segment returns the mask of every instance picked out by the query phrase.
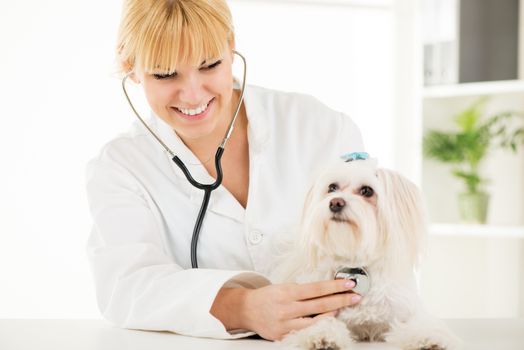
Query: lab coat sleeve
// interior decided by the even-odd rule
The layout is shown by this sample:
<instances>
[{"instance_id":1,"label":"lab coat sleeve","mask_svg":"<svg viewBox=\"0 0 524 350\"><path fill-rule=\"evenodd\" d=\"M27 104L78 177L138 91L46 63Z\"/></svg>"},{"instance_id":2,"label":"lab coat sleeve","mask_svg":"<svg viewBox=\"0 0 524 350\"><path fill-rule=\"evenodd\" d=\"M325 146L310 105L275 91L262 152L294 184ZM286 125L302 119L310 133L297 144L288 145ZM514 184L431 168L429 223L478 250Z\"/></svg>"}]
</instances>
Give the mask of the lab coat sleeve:
<instances>
[{"instance_id":1,"label":"lab coat sleeve","mask_svg":"<svg viewBox=\"0 0 524 350\"><path fill-rule=\"evenodd\" d=\"M339 142L338 150L339 152L339 156L349 152L360 152L365 151L363 140L360 130L350 117L342 113L341 112L342 122L342 126L340 129L340 134L338 138Z\"/></svg>"},{"instance_id":2,"label":"lab coat sleeve","mask_svg":"<svg viewBox=\"0 0 524 350\"><path fill-rule=\"evenodd\" d=\"M98 159L89 163L87 170L87 191L90 208L94 221L94 226L87 245L87 252L94 277L99 308L104 317L113 324L125 328L148 330L169 331L185 335L225 339L245 337L255 333L240 330L228 332L220 321L210 314L210 309L220 287L235 287L256 288L269 284L268 280L260 274L248 271L236 271L201 269L182 269L169 254L161 236L157 221L145 198L139 182L124 168L115 163Z\"/></svg>"}]
</instances>

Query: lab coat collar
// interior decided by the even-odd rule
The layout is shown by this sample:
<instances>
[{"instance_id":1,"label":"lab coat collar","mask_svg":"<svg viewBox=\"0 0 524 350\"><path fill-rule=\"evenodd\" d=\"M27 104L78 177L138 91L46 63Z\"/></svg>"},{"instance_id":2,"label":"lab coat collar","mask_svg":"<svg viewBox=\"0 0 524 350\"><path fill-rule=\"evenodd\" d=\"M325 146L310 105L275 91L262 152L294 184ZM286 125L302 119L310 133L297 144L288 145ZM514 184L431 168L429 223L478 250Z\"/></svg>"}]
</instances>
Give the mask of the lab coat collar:
<instances>
[{"instance_id":1,"label":"lab coat collar","mask_svg":"<svg viewBox=\"0 0 524 350\"><path fill-rule=\"evenodd\" d=\"M264 148L265 143L269 140L269 134L266 111L260 100L256 98L257 89L247 85L244 95L244 104L246 111L248 122L248 137L250 160L250 174L253 168L253 160ZM201 183L213 183L214 181L200 161L184 143L172 128L159 117L153 114L150 119L150 124L152 128L162 140L186 165L194 178ZM233 219L240 222L244 221L245 210L230 192L221 186L213 192L210 199L208 210ZM202 202L204 191L196 188L189 183L181 170L175 163L171 161L171 166L177 177L183 178L183 183L190 187L190 198L191 202L199 206ZM209 161L214 163L214 153ZM168 154L169 158L173 157Z\"/></svg>"}]
</instances>

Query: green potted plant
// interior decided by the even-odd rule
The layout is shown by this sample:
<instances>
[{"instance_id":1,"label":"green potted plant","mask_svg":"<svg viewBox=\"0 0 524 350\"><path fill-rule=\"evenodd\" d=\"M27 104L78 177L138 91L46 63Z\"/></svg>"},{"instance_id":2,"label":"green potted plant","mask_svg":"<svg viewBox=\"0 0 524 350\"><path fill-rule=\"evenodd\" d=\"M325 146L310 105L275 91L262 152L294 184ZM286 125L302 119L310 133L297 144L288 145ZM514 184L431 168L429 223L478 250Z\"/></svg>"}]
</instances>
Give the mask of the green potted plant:
<instances>
[{"instance_id":1,"label":"green potted plant","mask_svg":"<svg viewBox=\"0 0 524 350\"><path fill-rule=\"evenodd\" d=\"M514 118L523 114L515 112L503 112L483 118L483 108L487 98L481 98L453 118L458 128L457 132L444 132L436 130L429 130L425 135L423 141L423 152L425 157L452 164L452 174L463 181L465 186L465 191L459 194L459 208L462 221L469 223L485 223L489 199L489 195L486 191L484 186L488 180L480 175L479 168L489 151L498 148L511 149L514 153L520 145L524 144L524 127L516 125Z\"/></svg>"}]
</instances>

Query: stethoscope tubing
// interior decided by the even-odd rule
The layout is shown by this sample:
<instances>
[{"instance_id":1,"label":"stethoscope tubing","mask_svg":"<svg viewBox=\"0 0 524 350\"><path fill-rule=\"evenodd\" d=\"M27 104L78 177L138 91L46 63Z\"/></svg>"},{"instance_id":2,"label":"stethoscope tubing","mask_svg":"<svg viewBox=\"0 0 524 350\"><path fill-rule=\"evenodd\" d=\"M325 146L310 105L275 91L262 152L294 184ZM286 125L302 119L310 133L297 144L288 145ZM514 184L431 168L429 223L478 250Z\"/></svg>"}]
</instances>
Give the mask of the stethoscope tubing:
<instances>
[{"instance_id":1,"label":"stethoscope tubing","mask_svg":"<svg viewBox=\"0 0 524 350\"><path fill-rule=\"evenodd\" d=\"M221 159L225 149L219 145L215 157L215 165L217 177L214 183L210 184L201 184L194 179L187 168L178 156L174 156L172 160L177 164L184 174L189 182L195 187L204 190L204 197L197 218L194 228L191 243L191 247L190 256L192 268L198 268L197 251L197 247L199 236L212 191L219 187L223 178L223 172L221 166Z\"/></svg>"},{"instance_id":2,"label":"stethoscope tubing","mask_svg":"<svg viewBox=\"0 0 524 350\"><path fill-rule=\"evenodd\" d=\"M244 96L246 81L246 76L247 66L245 57L235 50L233 53L239 56L243 62L243 78L239 100L232 118L225 135L221 143L218 147L215 156L215 167L217 176L215 181L210 184L203 184L195 180L181 159L158 137L142 118L135 108L129 96L125 85L126 81L133 73L133 71L129 72L122 80L122 87L126 98L134 113L145 127L171 156L172 161L181 169L190 184L199 189L204 190L204 197L196 221L193 232L190 249L191 264L192 268L198 268L197 251L198 239L209 202L212 191L216 189L221 185L223 178L223 171L221 165L221 159L225 150L225 146L234 129L234 125L242 104Z\"/></svg>"}]
</instances>

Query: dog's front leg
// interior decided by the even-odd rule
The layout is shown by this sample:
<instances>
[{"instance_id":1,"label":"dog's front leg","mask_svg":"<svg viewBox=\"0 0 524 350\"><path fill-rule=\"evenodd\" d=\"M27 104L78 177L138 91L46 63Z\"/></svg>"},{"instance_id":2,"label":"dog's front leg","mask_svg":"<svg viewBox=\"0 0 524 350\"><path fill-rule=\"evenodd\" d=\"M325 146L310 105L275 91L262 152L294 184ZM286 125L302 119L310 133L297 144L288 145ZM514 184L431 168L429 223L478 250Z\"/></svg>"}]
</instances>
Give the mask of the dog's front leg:
<instances>
[{"instance_id":1,"label":"dog's front leg","mask_svg":"<svg viewBox=\"0 0 524 350\"><path fill-rule=\"evenodd\" d=\"M299 331L294 331L290 333L284 338L282 342L287 348L294 349L317 350L339 350L348 349L352 341L345 323L333 317L327 317L321 319L312 325Z\"/></svg>"},{"instance_id":2,"label":"dog's front leg","mask_svg":"<svg viewBox=\"0 0 524 350\"><path fill-rule=\"evenodd\" d=\"M406 322L398 322L392 325L392 329L386 334L385 338L386 342L393 344L405 350L454 350L463 349L462 341L454 335L451 332L443 322L429 316L420 316L413 318Z\"/></svg>"}]
</instances>

